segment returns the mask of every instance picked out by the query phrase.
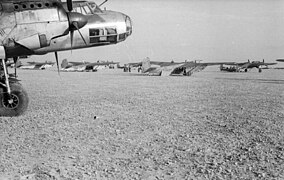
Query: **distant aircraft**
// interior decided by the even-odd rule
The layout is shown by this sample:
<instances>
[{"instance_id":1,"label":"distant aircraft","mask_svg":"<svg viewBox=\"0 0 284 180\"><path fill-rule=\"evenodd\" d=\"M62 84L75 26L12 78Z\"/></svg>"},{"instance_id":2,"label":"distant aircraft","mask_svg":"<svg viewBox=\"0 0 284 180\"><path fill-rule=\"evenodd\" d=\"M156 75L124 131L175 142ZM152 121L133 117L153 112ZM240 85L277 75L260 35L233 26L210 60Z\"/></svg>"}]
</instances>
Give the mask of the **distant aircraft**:
<instances>
[{"instance_id":1,"label":"distant aircraft","mask_svg":"<svg viewBox=\"0 0 284 180\"><path fill-rule=\"evenodd\" d=\"M141 72L144 74L152 76L162 76L166 75L177 76L189 76L196 72L202 71L204 69L208 66L218 65L226 63L226 62L203 63L197 62L199 61L179 62L163 62L151 61L147 56L142 62L138 63L132 63L128 64L129 66L141 68Z\"/></svg>"},{"instance_id":2,"label":"distant aircraft","mask_svg":"<svg viewBox=\"0 0 284 180\"><path fill-rule=\"evenodd\" d=\"M233 62L229 63L225 63L220 66L220 70L224 71L233 72L239 72L243 70L245 72L246 72L249 70L247 69L258 68L259 73L260 72L262 72L263 66L268 67L268 65L274 65L278 63L265 63L263 58L263 60L262 62L260 61L252 61L251 63L249 59L247 62L239 63ZM223 65L231 65L231 68L223 68L222 69ZM235 69L235 71L230 71L234 69Z\"/></svg>"},{"instance_id":3,"label":"distant aircraft","mask_svg":"<svg viewBox=\"0 0 284 180\"><path fill-rule=\"evenodd\" d=\"M117 62L97 62L93 63L87 62L68 62L67 59L64 59L61 64L61 69L62 71L73 72L95 72L100 68L103 66L106 67L106 66L111 68L118 64Z\"/></svg>"},{"instance_id":4,"label":"distant aircraft","mask_svg":"<svg viewBox=\"0 0 284 180\"><path fill-rule=\"evenodd\" d=\"M70 50L110 45L116 44L125 41L132 33L132 22L129 16L119 12L99 8L108 0L106 0L98 5L92 0L81 0L77 1L67 0L63 2L63 0L1 0L0 3L0 91L0 116L18 116L22 114L27 110L29 99L26 92L14 75L10 76L7 70L6 62L8 58L13 58L16 64L19 57L34 55L41 55L49 53L54 53L59 72L58 60L58 51Z\"/></svg>"},{"instance_id":5,"label":"distant aircraft","mask_svg":"<svg viewBox=\"0 0 284 180\"><path fill-rule=\"evenodd\" d=\"M35 69L43 70L51 67L56 63L54 62L49 61L43 62L27 62L27 64L23 64L21 61L17 61L16 67L22 69L34 69L37 70Z\"/></svg>"},{"instance_id":6,"label":"distant aircraft","mask_svg":"<svg viewBox=\"0 0 284 180\"><path fill-rule=\"evenodd\" d=\"M232 65L228 67L229 66L224 66L224 64L221 64L220 67L220 71L235 72L240 72L240 68L238 66L234 65Z\"/></svg>"}]
</instances>

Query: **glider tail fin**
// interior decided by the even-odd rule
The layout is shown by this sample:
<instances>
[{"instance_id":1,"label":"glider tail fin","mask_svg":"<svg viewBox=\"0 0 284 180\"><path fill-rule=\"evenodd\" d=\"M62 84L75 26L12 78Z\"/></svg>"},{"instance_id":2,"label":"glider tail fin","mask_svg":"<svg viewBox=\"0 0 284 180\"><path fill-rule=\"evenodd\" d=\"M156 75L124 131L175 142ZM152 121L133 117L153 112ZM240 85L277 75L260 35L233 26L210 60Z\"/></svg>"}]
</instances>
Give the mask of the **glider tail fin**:
<instances>
[{"instance_id":1,"label":"glider tail fin","mask_svg":"<svg viewBox=\"0 0 284 180\"><path fill-rule=\"evenodd\" d=\"M17 60L15 64L16 69L17 68L21 66L22 64L23 63L19 60Z\"/></svg>"},{"instance_id":2,"label":"glider tail fin","mask_svg":"<svg viewBox=\"0 0 284 180\"><path fill-rule=\"evenodd\" d=\"M146 58L142 61L142 73L146 72L149 68L150 70L151 65L150 62L150 58L148 57Z\"/></svg>"},{"instance_id":3,"label":"glider tail fin","mask_svg":"<svg viewBox=\"0 0 284 180\"><path fill-rule=\"evenodd\" d=\"M61 64L61 68L63 68L63 69L67 67L68 66L68 62L67 59L64 59Z\"/></svg>"}]
</instances>

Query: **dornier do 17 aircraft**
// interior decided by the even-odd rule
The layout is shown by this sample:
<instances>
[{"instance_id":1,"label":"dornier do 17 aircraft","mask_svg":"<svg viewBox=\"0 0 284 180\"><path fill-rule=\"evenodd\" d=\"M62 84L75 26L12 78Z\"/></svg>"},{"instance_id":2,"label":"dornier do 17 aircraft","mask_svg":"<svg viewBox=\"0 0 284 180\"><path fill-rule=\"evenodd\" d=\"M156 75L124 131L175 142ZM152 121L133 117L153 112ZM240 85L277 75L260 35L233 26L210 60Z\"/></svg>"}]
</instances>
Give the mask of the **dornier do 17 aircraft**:
<instances>
[{"instance_id":1,"label":"dornier do 17 aircraft","mask_svg":"<svg viewBox=\"0 0 284 180\"><path fill-rule=\"evenodd\" d=\"M223 68L222 69L223 65L220 66L220 70L222 71L235 72L239 72L243 71L246 72L249 70L247 69L257 68L259 72L262 72L263 67L268 67L270 65L274 65L278 63L265 63L263 58L263 60L262 62L260 61L252 61L251 63L249 59L247 62L239 63L234 62L228 63L224 63L224 65L229 65L232 67L230 68ZM231 71L232 69L236 69L236 71Z\"/></svg>"},{"instance_id":2,"label":"dornier do 17 aircraft","mask_svg":"<svg viewBox=\"0 0 284 180\"><path fill-rule=\"evenodd\" d=\"M62 71L71 72L93 72L97 71L100 67L105 66L109 67L119 64L115 62L96 62L92 63L88 62L68 62L67 59L64 59L61 64Z\"/></svg>"},{"instance_id":3,"label":"dornier do 17 aircraft","mask_svg":"<svg viewBox=\"0 0 284 180\"><path fill-rule=\"evenodd\" d=\"M2 0L0 3L0 57L1 61L0 76L0 116L17 116L23 114L26 110L28 106L28 97L26 92L16 79L8 74L5 62L10 58L14 58L15 64L19 56L41 55L54 52L59 72L58 59L58 51L86 48L114 44L124 41L132 32L132 26L131 19L125 14L118 12L106 10L101 10L100 7L105 1L99 5L90 0L72 1L62 2L59 0Z\"/></svg>"},{"instance_id":4,"label":"dornier do 17 aircraft","mask_svg":"<svg viewBox=\"0 0 284 180\"><path fill-rule=\"evenodd\" d=\"M167 75L174 76L191 76L194 72L198 72L203 70L204 69L208 66L218 65L226 63L226 62L203 63L200 63L200 60L196 61L176 62L172 61L170 62L166 62L150 61L150 58L146 57L142 62L137 63L133 63L127 64L131 67L137 67L141 68L143 74L151 76L163 76Z\"/></svg>"}]
</instances>

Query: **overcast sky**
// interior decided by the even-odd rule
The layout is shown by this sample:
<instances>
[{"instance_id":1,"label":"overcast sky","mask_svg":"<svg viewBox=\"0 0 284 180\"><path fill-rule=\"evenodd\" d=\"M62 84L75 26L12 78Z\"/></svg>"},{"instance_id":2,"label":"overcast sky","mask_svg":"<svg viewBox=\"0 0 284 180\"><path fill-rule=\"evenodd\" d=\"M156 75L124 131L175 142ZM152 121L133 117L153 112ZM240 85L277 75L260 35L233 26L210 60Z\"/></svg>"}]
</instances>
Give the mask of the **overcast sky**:
<instances>
[{"instance_id":1,"label":"overcast sky","mask_svg":"<svg viewBox=\"0 0 284 180\"><path fill-rule=\"evenodd\" d=\"M108 60L118 61L122 63L137 62L148 56L151 60L160 61L169 61L173 60L178 61L202 59L206 62L221 61L231 61L242 62L248 59L255 60L260 60L264 59L268 62L273 62L277 58L284 57L284 0L110 0L104 5L108 9L122 12L130 16L133 22L134 26L133 34L125 41L116 45L79 50L73 50L73 53L67 52L59 52L60 59L67 58L71 61L88 61L93 62L99 60Z\"/></svg>"}]
</instances>

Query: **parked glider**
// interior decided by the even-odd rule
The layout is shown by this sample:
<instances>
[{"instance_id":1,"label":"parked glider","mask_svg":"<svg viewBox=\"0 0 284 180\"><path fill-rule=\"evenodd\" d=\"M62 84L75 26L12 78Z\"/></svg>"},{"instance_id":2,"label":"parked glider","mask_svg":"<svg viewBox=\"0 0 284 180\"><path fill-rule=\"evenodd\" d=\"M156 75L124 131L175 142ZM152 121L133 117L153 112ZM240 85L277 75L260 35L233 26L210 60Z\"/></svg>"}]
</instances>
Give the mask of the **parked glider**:
<instances>
[{"instance_id":1,"label":"parked glider","mask_svg":"<svg viewBox=\"0 0 284 180\"><path fill-rule=\"evenodd\" d=\"M142 62L138 63L130 63L129 66L136 67L141 67L142 71L142 73L147 75L154 76L168 75L175 76L189 76L196 72L202 71L204 69L208 66L218 65L226 63L226 62L203 63L198 62L200 61L178 62L172 62L174 61L168 62L164 62L150 61L150 59L149 58L145 58Z\"/></svg>"},{"instance_id":2,"label":"parked glider","mask_svg":"<svg viewBox=\"0 0 284 180\"><path fill-rule=\"evenodd\" d=\"M23 62L18 60L16 66L16 68L25 69L43 70L51 67L56 63L54 62L47 61L45 62L33 62L21 63ZM15 64L14 65L15 67Z\"/></svg>"},{"instance_id":3,"label":"parked glider","mask_svg":"<svg viewBox=\"0 0 284 180\"><path fill-rule=\"evenodd\" d=\"M62 60L61 69L62 71L73 72L93 72L97 71L100 67L104 66L105 68L106 66L110 67L115 65L119 63L113 62L97 62L93 63L87 62L68 62L67 59Z\"/></svg>"},{"instance_id":4,"label":"parked glider","mask_svg":"<svg viewBox=\"0 0 284 180\"><path fill-rule=\"evenodd\" d=\"M57 65L59 72L58 59L58 51L86 48L116 44L125 40L132 34L132 23L130 17L122 13L108 10L101 10L100 6L106 2L107 0L98 6L93 0L83 0L77 1L67 0L65 3L60 0L2 0L0 3L0 57L1 61L0 74L0 116L17 116L23 114L27 109L29 100L26 92L14 76L9 76L7 69L6 62L8 58L13 58L15 64L20 56L41 55L54 52Z\"/></svg>"}]
</instances>

